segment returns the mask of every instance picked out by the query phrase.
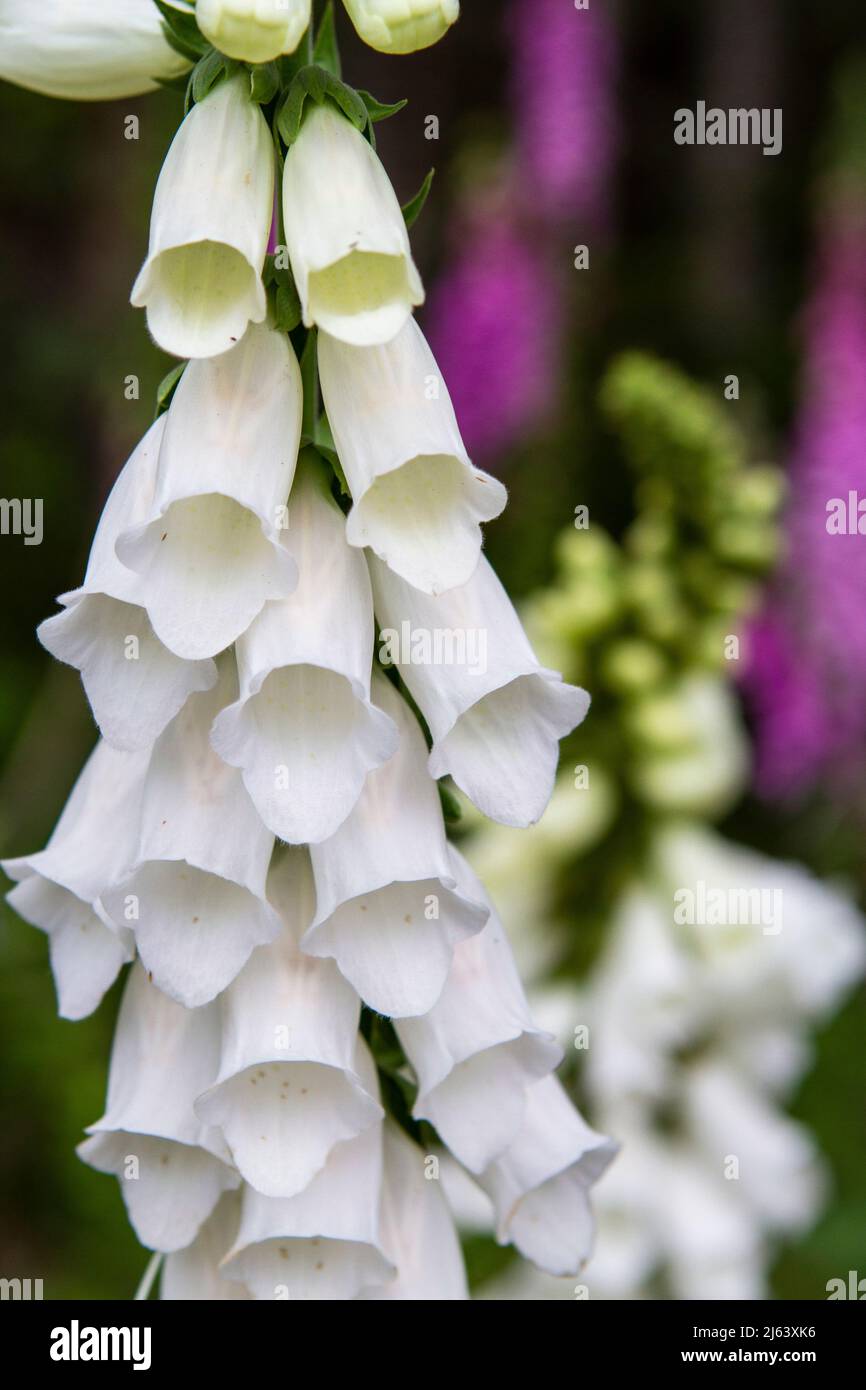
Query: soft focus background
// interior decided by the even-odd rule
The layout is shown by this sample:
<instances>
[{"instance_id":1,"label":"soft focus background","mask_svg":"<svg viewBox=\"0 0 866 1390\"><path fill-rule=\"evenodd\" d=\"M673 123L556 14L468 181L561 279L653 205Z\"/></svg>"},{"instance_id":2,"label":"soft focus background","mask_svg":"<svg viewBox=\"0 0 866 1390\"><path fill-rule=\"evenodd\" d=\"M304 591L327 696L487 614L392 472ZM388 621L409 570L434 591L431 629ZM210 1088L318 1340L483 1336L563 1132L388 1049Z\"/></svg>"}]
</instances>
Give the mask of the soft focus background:
<instances>
[{"instance_id":1,"label":"soft focus background","mask_svg":"<svg viewBox=\"0 0 866 1390\"><path fill-rule=\"evenodd\" d=\"M659 0L655 1L467 0L463 19L438 48L401 61L371 53L341 24L346 79L409 108L378 128L380 152L404 202L435 163L435 188L412 238L429 296L421 317L452 393L470 453L509 484L510 508L488 531L488 554L524 610L540 648L594 694L589 720L564 749L561 783L543 826L521 838L463 821L460 834L502 905L541 1015L568 1046L567 1077L594 1120L626 1143L599 1195L601 1238L584 1280L592 1296L826 1298L827 1280L866 1273L866 1029L861 908L866 904L866 536L827 534L826 503L866 488L866 18L855 0ZM4 87L0 91L0 290L6 347L1 378L3 497L44 498L43 544L0 536L0 853L26 853L43 845L95 735L76 673L49 660L33 635L57 594L79 583L99 508L118 469L152 417L155 388L170 363L153 348L127 294L145 251L151 190L180 112L176 93L81 107ZM0 1274L44 1278L46 1297L130 1297L147 1260L129 1230L116 1184L77 1163L73 1146L100 1112L117 991L84 1023L58 1022L44 938L3 909L0 960ZM674 928L673 894L699 881L782 893L783 930ZM672 113L701 99L711 106L783 108L783 149L676 146ZM534 1281L491 1243L475 1194L458 1191L472 1273L481 1297L574 1297L573 1281ZM128 115L140 117L139 139L125 139Z\"/></svg>"}]
</instances>

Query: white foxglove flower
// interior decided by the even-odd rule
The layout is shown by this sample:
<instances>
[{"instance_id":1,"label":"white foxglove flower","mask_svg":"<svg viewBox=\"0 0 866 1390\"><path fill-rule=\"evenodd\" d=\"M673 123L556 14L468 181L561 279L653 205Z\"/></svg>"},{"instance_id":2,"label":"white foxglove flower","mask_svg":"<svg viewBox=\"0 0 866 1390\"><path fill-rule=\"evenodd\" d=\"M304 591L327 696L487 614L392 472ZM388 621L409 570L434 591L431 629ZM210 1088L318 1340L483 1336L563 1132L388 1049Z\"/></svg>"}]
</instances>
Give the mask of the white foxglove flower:
<instances>
[{"instance_id":1,"label":"white foxglove flower","mask_svg":"<svg viewBox=\"0 0 866 1390\"><path fill-rule=\"evenodd\" d=\"M197 0L195 16L199 29L212 45L230 57L252 63L262 63L295 51L311 20L312 0Z\"/></svg>"},{"instance_id":2,"label":"white foxglove flower","mask_svg":"<svg viewBox=\"0 0 866 1390\"><path fill-rule=\"evenodd\" d=\"M179 1250L189 1245L225 1190L238 1186L240 1180L217 1132L207 1130L194 1116L193 1101L212 1080L217 1065L219 1024L216 1007L191 1010L178 1005L150 983L141 964L135 963L130 971L118 1019L112 1053L105 1116L87 1130L90 1136L78 1146L78 1155L98 1171L117 1174L131 1221L143 1245L162 1251Z\"/></svg>"},{"instance_id":3,"label":"white foxglove flower","mask_svg":"<svg viewBox=\"0 0 866 1390\"><path fill-rule=\"evenodd\" d=\"M165 159L155 190L147 257L132 290L131 303L147 309L148 328L159 346L179 357L208 357L228 351L243 335L249 322L260 323L266 317L267 303L261 276L271 227L274 181L274 153L269 129L258 104L249 97L249 77L243 73L218 85L191 109L179 129Z\"/></svg>"},{"instance_id":4,"label":"white foxglove flower","mask_svg":"<svg viewBox=\"0 0 866 1390\"><path fill-rule=\"evenodd\" d=\"M456 944L481 929L489 916L489 908L462 891L454 876L437 789L425 770L426 749L419 725L385 676L374 677L375 702L393 719L400 732L400 746L392 758L369 776L354 811L329 840L310 847L317 897L316 917L303 939L303 949L314 956L334 957L342 973L372 1009L392 1017L406 1017L427 1013L442 992Z\"/></svg>"},{"instance_id":5,"label":"white foxglove flower","mask_svg":"<svg viewBox=\"0 0 866 1390\"><path fill-rule=\"evenodd\" d=\"M153 507L147 521L120 534L116 547L118 558L137 574L136 601L145 606L158 638L178 656L197 660L223 651L246 629L268 600L287 596L297 584L297 568L284 543L288 496L294 474L301 426L302 390L299 366L287 338L268 327L251 327L237 347L218 357L190 362L178 384L168 414L160 454Z\"/></svg>"},{"instance_id":6,"label":"white foxglove flower","mask_svg":"<svg viewBox=\"0 0 866 1390\"><path fill-rule=\"evenodd\" d=\"M388 760L397 749L397 731L392 721L369 698L374 635L372 598L364 557L346 544L344 517L332 499L316 456L304 460L291 494L289 540L300 574L298 587L288 599L267 604L237 644L241 698L218 716L212 734L213 745L224 760L242 769L245 786L267 826L284 841L313 844L333 834L355 805L368 772Z\"/></svg>"},{"instance_id":7,"label":"white foxglove flower","mask_svg":"<svg viewBox=\"0 0 866 1390\"><path fill-rule=\"evenodd\" d=\"M130 931L107 924L99 904L100 895L126 873L135 855L142 789L148 762L148 753L120 753L100 740L83 769L45 850L31 855L3 861L3 870L18 883L8 895L9 904L27 921L47 933L60 1016L80 1020L94 1010L115 979L123 963L133 958L134 948Z\"/></svg>"},{"instance_id":8,"label":"white foxglove flower","mask_svg":"<svg viewBox=\"0 0 866 1390\"><path fill-rule=\"evenodd\" d=\"M153 504L157 464L167 418L163 415L152 425L120 473L106 503L93 542L82 587L61 596L63 611L45 620L36 631L41 643L55 658L78 669L97 724L106 741L123 750L148 749L193 692L211 688L217 679L212 660L188 661L172 653L155 635L146 610L135 603L136 576L117 560L115 545L119 533L145 520Z\"/></svg>"},{"instance_id":9,"label":"white foxglove flower","mask_svg":"<svg viewBox=\"0 0 866 1390\"><path fill-rule=\"evenodd\" d=\"M398 1036L418 1078L419 1089L413 1115L430 1121L452 1153L469 1169L479 1174L512 1143L523 1121L528 1087L559 1065L563 1052L555 1039L541 1031L533 1022L505 933L482 886L459 853L452 847L455 878L467 894L485 901L492 915L481 932L457 944L446 985L433 1007L421 1017L404 1019L396 1024Z\"/></svg>"},{"instance_id":10,"label":"white foxglove flower","mask_svg":"<svg viewBox=\"0 0 866 1390\"><path fill-rule=\"evenodd\" d=\"M323 1166L334 1145L351 1138L382 1117L381 1108L354 1071L360 1001L332 962L301 954L299 941L314 912L315 898L307 851L294 849L276 860L268 880L269 897L282 916L283 930L274 944L258 948L221 998L221 1062L214 1086L197 1102L196 1112L205 1123L220 1127L242 1177L259 1192L272 1197L291 1197L303 1189Z\"/></svg>"},{"instance_id":11,"label":"white foxglove flower","mask_svg":"<svg viewBox=\"0 0 866 1390\"><path fill-rule=\"evenodd\" d=\"M209 1002L234 979L256 946L275 939L281 929L279 916L266 900L266 877L274 839L262 823L243 786L239 773L219 760L208 739L214 716L238 691L230 656L221 659L219 682L213 691L193 696L155 745L144 789L140 840L134 869L102 899L112 922L133 929L140 958L158 986L189 1009Z\"/></svg>"},{"instance_id":12,"label":"white foxglove flower","mask_svg":"<svg viewBox=\"0 0 866 1390\"><path fill-rule=\"evenodd\" d=\"M166 39L158 10L151 0L35 0L0 0L0 78L46 95L77 100L112 99L150 91L163 81L179 76L189 69L190 62L175 51Z\"/></svg>"},{"instance_id":13,"label":"white foxglove flower","mask_svg":"<svg viewBox=\"0 0 866 1390\"><path fill-rule=\"evenodd\" d=\"M430 46L438 41L459 16L459 0L343 0L357 33L367 44L380 51L392 54L407 54Z\"/></svg>"},{"instance_id":14,"label":"white foxglove flower","mask_svg":"<svg viewBox=\"0 0 866 1390\"><path fill-rule=\"evenodd\" d=\"M549 1075L529 1088L523 1125L509 1149L480 1176L479 1181L495 1205L498 1243L513 1243L524 1257L552 1275L577 1274L591 1251L594 1227L588 1192L615 1156L617 1145L592 1130L577 1112L557 1079Z\"/></svg>"},{"instance_id":15,"label":"white foxglove flower","mask_svg":"<svg viewBox=\"0 0 866 1390\"><path fill-rule=\"evenodd\" d=\"M240 1193L226 1190L190 1246L165 1256L160 1287L160 1299L171 1301L249 1301L250 1295L244 1286L222 1277L218 1266L236 1239L240 1215Z\"/></svg>"},{"instance_id":16,"label":"white foxglove flower","mask_svg":"<svg viewBox=\"0 0 866 1390\"><path fill-rule=\"evenodd\" d=\"M309 102L299 135L286 154L282 191L286 242L306 326L315 324L348 343L365 346L387 342L399 332L415 306L424 301L424 291L412 255L402 210L386 173L370 142L327 100L320 105Z\"/></svg>"},{"instance_id":17,"label":"white foxglove flower","mask_svg":"<svg viewBox=\"0 0 866 1390\"><path fill-rule=\"evenodd\" d=\"M352 1299L365 1287L382 1283L394 1276L393 1266L381 1248L379 1213L383 1178L382 1123L375 1123L355 1138L335 1146L324 1167L301 1193L287 1199L267 1198L248 1186L244 1188L240 1228L234 1247L222 1264L222 1272L229 1278L243 1283L257 1300L342 1301ZM364 1042L358 1038L356 1068L370 1094L377 1094L376 1069Z\"/></svg>"},{"instance_id":18,"label":"white foxglove flower","mask_svg":"<svg viewBox=\"0 0 866 1390\"><path fill-rule=\"evenodd\" d=\"M500 515L507 501L506 489L498 480L473 466L465 449L448 392L426 340L412 318L388 344L372 348L353 347L324 332L318 335L318 358L323 397L335 444L354 502L346 525L350 545L370 547L394 572L425 593L436 593L467 583L476 568L482 545L480 524Z\"/></svg>"},{"instance_id":19,"label":"white foxglove flower","mask_svg":"<svg viewBox=\"0 0 866 1390\"><path fill-rule=\"evenodd\" d=\"M739 1199L737 1182L726 1181L720 1168L714 1171L688 1148L671 1145L667 1151L657 1222L674 1297L678 1300L758 1300L768 1296L764 1271L768 1253L762 1232L747 1204Z\"/></svg>"},{"instance_id":20,"label":"white foxglove flower","mask_svg":"<svg viewBox=\"0 0 866 1390\"><path fill-rule=\"evenodd\" d=\"M559 754L559 740L580 723L590 704L585 690L564 683L560 674L539 665L511 602L487 560L482 556L469 583L435 597L423 594L374 557L369 558L376 614L383 636L383 651L399 668L430 729L433 740L428 766L432 777L450 776L486 816L512 826L527 826L540 818L552 793Z\"/></svg>"},{"instance_id":21,"label":"white foxglove flower","mask_svg":"<svg viewBox=\"0 0 866 1390\"><path fill-rule=\"evenodd\" d=\"M428 1176L428 1158L390 1118L384 1124L384 1180L381 1209L381 1242L397 1271L396 1278L378 1286L362 1290L358 1298L365 1301L463 1301L469 1297L461 1248L452 1216L438 1177Z\"/></svg>"}]
</instances>

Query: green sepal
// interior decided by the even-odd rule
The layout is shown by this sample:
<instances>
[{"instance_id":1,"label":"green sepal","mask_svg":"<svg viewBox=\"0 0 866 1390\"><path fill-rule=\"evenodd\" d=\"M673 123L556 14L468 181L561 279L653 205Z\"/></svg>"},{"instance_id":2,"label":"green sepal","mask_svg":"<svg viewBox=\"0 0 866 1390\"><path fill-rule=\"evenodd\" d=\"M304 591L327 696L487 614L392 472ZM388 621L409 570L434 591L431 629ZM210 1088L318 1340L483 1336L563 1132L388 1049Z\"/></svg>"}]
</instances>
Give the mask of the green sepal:
<instances>
[{"instance_id":1,"label":"green sepal","mask_svg":"<svg viewBox=\"0 0 866 1390\"><path fill-rule=\"evenodd\" d=\"M276 122L280 135L288 148L297 140L301 127L306 100L310 98L320 105L330 99L360 132L368 125L367 108L358 94L324 68L316 65L308 65L297 73L278 112Z\"/></svg>"},{"instance_id":2,"label":"green sepal","mask_svg":"<svg viewBox=\"0 0 866 1390\"><path fill-rule=\"evenodd\" d=\"M251 100L260 105L267 105L277 94L281 85L279 67L275 61L259 64L249 65L250 89Z\"/></svg>"},{"instance_id":3,"label":"green sepal","mask_svg":"<svg viewBox=\"0 0 866 1390\"><path fill-rule=\"evenodd\" d=\"M342 71L335 26L333 0L329 0L316 34L313 52L313 61L339 79Z\"/></svg>"},{"instance_id":4,"label":"green sepal","mask_svg":"<svg viewBox=\"0 0 866 1390\"><path fill-rule=\"evenodd\" d=\"M209 44L198 28L194 15L191 11L179 9L167 0L153 0L163 20L162 26L166 40L174 50L194 62L207 51Z\"/></svg>"},{"instance_id":5,"label":"green sepal","mask_svg":"<svg viewBox=\"0 0 866 1390\"><path fill-rule=\"evenodd\" d=\"M300 302L293 279L290 283L278 283L274 288L272 300L273 306L273 317L274 327L278 332L287 334L293 331L301 322L302 314Z\"/></svg>"},{"instance_id":6,"label":"green sepal","mask_svg":"<svg viewBox=\"0 0 866 1390\"><path fill-rule=\"evenodd\" d=\"M163 378L158 385L156 393L156 407L154 419L158 419L169 407L176 387L187 365L187 361L182 361L175 364Z\"/></svg>"},{"instance_id":7,"label":"green sepal","mask_svg":"<svg viewBox=\"0 0 866 1390\"><path fill-rule=\"evenodd\" d=\"M444 818L447 823L456 824L462 819L463 813L462 807L457 797L444 781L440 780L437 784Z\"/></svg>"},{"instance_id":8,"label":"green sepal","mask_svg":"<svg viewBox=\"0 0 866 1390\"><path fill-rule=\"evenodd\" d=\"M418 191L402 208L403 217L407 228L411 228L418 218L423 209L429 194L435 173L435 168L431 168Z\"/></svg>"},{"instance_id":9,"label":"green sepal","mask_svg":"<svg viewBox=\"0 0 866 1390\"><path fill-rule=\"evenodd\" d=\"M227 57L214 48L210 48L195 66L190 78L188 89L189 104L201 102L218 83L233 76L239 67L237 61Z\"/></svg>"},{"instance_id":10,"label":"green sepal","mask_svg":"<svg viewBox=\"0 0 866 1390\"><path fill-rule=\"evenodd\" d=\"M408 99L402 99L393 103L380 103L369 91L358 89L357 94L365 104L370 121L374 123L387 119L396 114L408 104Z\"/></svg>"}]
</instances>

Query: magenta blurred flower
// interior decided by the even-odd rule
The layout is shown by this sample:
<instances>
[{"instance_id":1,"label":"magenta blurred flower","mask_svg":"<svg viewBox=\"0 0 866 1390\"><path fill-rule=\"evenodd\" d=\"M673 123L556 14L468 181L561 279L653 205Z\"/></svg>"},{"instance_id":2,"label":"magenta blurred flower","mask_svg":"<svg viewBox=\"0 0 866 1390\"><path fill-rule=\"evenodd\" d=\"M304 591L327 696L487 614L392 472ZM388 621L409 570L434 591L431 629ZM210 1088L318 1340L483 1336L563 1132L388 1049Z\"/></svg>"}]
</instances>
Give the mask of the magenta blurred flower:
<instances>
[{"instance_id":1,"label":"magenta blurred flower","mask_svg":"<svg viewBox=\"0 0 866 1390\"><path fill-rule=\"evenodd\" d=\"M753 653L745 685L754 706L757 723L757 784L760 792L772 798L808 790L824 773L840 774L866 733L866 536L828 532L828 503L856 491L866 496L866 239L862 212L838 205L828 215L822 233L815 287L804 318L806 340L803 401L791 470L792 494L788 520L788 563L751 640Z\"/></svg>"}]
</instances>

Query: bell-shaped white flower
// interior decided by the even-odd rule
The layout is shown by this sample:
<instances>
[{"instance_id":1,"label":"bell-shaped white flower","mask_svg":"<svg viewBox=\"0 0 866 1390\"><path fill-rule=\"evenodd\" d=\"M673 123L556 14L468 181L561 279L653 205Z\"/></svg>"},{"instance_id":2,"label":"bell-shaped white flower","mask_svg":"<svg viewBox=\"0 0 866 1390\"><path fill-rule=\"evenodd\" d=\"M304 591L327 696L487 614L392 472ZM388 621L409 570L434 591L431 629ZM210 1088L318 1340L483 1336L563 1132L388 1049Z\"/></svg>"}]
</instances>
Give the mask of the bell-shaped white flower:
<instances>
[{"instance_id":1,"label":"bell-shaped white flower","mask_svg":"<svg viewBox=\"0 0 866 1390\"><path fill-rule=\"evenodd\" d=\"M178 357L200 358L225 353L242 338L249 322L260 323L266 317L267 301L261 277L271 228L274 184L274 151L268 127L258 104L250 99L248 75L242 73L216 86L184 119L167 154L155 189L147 257L134 284L130 301L137 307L146 307L148 328L159 346Z\"/></svg>"},{"instance_id":2,"label":"bell-shaped white flower","mask_svg":"<svg viewBox=\"0 0 866 1390\"><path fill-rule=\"evenodd\" d=\"M394 1275L394 1268L381 1248L379 1215L383 1176L382 1123L375 1123L355 1138L336 1145L324 1166L303 1191L288 1199L267 1197L248 1186L244 1188L240 1229L233 1248L222 1264L222 1272L229 1278L244 1284L257 1300L345 1301L353 1298L365 1287L385 1282ZM378 1095L375 1065L362 1039L358 1037L355 1068L369 1094Z\"/></svg>"},{"instance_id":3,"label":"bell-shaped white flower","mask_svg":"<svg viewBox=\"0 0 866 1390\"><path fill-rule=\"evenodd\" d=\"M263 824L245 790L239 773L219 760L208 739L214 716L238 692L232 660L228 655L220 660L220 678L214 691L193 695L154 747L144 789L140 838L134 869L102 899L113 922L133 929L140 957L158 987L190 1009L210 1001L234 979L256 946L275 939L280 929L280 917L266 899L266 877L274 840Z\"/></svg>"},{"instance_id":4,"label":"bell-shaped white flower","mask_svg":"<svg viewBox=\"0 0 866 1390\"><path fill-rule=\"evenodd\" d=\"M275 943L256 949L244 968L221 997L221 1062L215 1085L197 1102L196 1112L205 1123L220 1127L242 1177L259 1192L272 1197L291 1197L308 1185L336 1144L351 1138L382 1117L381 1108L354 1071L360 1001L332 962L313 958L300 952L300 939L314 913L315 897L307 850L296 849L276 858L268 879L269 900L280 912L283 928Z\"/></svg>"},{"instance_id":5,"label":"bell-shaped white flower","mask_svg":"<svg viewBox=\"0 0 866 1390\"><path fill-rule=\"evenodd\" d=\"M478 1179L494 1203L499 1244L513 1243L524 1257L551 1274L576 1274L590 1254L594 1227L588 1192L616 1154L617 1145L589 1128L569 1099L556 1077L549 1075L529 1088L523 1125L509 1148Z\"/></svg>"},{"instance_id":6,"label":"bell-shaped white flower","mask_svg":"<svg viewBox=\"0 0 866 1390\"><path fill-rule=\"evenodd\" d=\"M265 823L282 841L313 844L333 834L355 805L368 772L391 758L398 742L395 724L370 701L370 679L374 639L372 598L364 557L346 544L344 516L331 498L320 463L310 450L303 458L290 499L289 543L299 568L299 586L287 600L268 603L236 645L241 698L218 716L212 734L213 745L224 760L242 769L245 786Z\"/></svg>"},{"instance_id":7,"label":"bell-shaped white flower","mask_svg":"<svg viewBox=\"0 0 866 1390\"><path fill-rule=\"evenodd\" d=\"M189 60L177 53L166 39L158 10L151 0L35 0L0 0L0 78L49 96L79 100L113 99L151 91L163 81L179 76L190 68Z\"/></svg>"},{"instance_id":8,"label":"bell-shaped white flower","mask_svg":"<svg viewBox=\"0 0 866 1390\"><path fill-rule=\"evenodd\" d=\"M168 1254L164 1259L160 1287L160 1299L170 1301L248 1301L251 1297L245 1287L222 1276L219 1269L220 1263L234 1242L238 1231L240 1214L240 1193L234 1189L225 1192L191 1244L186 1248Z\"/></svg>"},{"instance_id":9,"label":"bell-shaped white flower","mask_svg":"<svg viewBox=\"0 0 866 1390\"><path fill-rule=\"evenodd\" d=\"M83 769L46 848L32 855L3 861L3 870L18 883L7 896L10 904L25 920L47 933L60 1016L80 1020L94 1010L115 979L123 963L133 958L134 948L129 928L115 929L104 917L99 901L101 894L126 873L135 855L142 790L149 757L146 753L120 753L100 740Z\"/></svg>"},{"instance_id":10,"label":"bell-shaped white flower","mask_svg":"<svg viewBox=\"0 0 866 1390\"><path fill-rule=\"evenodd\" d=\"M382 52L393 54L407 54L430 46L438 41L459 16L459 0L344 0L345 7L359 36L370 46Z\"/></svg>"},{"instance_id":11,"label":"bell-shaped white flower","mask_svg":"<svg viewBox=\"0 0 866 1390\"><path fill-rule=\"evenodd\" d=\"M455 878L467 895L483 900L492 914L481 932L457 944L445 988L432 1008L424 1016L399 1020L395 1028L420 1085L413 1115L430 1120L452 1153L469 1169L479 1174L512 1143L523 1121L528 1087L559 1065L563 1051L554 1038L540 1030L533 1021L505 933L480 882L461 855L451 847Z\"/></svg>"},{"instance_id":12,"label":"bell-shaped white flower","mask_svg":"<svg viewBox=\"0 0 866 1390\"><path fill-rule=\"evenodd\" d=\"M436 593L467 583L476 568L482 545L480 524L500 515L507 501L507 492L500 482L472 465L464 446L448 392L422 331L412 318L386 346L357 349L323 332L318 335L318 356L322 393L337 451L353 498L353 507L346 523L349 544L369 547L397 574L425 593Z\"/></svg>"},{"instance_id":13,"label":"bell-shaped white flower","mask_svg":"<svg viewBox=\"0 0 866 1390\"><path fill-rule=\"evenodd\" d=\"M286 154L282 191L286 242L306 326L316 324L342 340L362 347L387 342L401 329L415 306L424 301L424 291L412 255L402 211L387 174L371 145L334 105L327 101L320 105L308 102L300 133Z\"/></svg>"},{"instance_id":14,"label":"bell-shaped white flower","mask_svg":"<svg viewBox=\"0 0 866 1390\"><path fill-rule=\"evenodd\" d=\"M469 1297L461 1248L451 1212L437 1177L428 1176L429 1159L391 1119L384 1124L384 1180L381 1208L381 1243L397 1271L396 1277L383 1284L363 1289L357 1297L365 1301L463 1301Z\"/></svg>"},{"instance_id":15,"label":"bell-shaped white flower","mask_svg":"<svg viewBox=\"0 0 866 1390\"><path fill-rule=\"evenodd\" d=\"M118 561L114 546L120 533L145 520L152 507L158 459L165 426L164 414L151 426L120 473L106 503L93 542L82 587L61 596L63 611L45 620L36 631L41 643L55 658L78 669L97 724L106 741L123 750L148 749L193 692L212 688L217 676L212 660L187 661L173 653L156 637L146 610L135 603L136 576Z\"/></svg>"},{"instance_id":16,"label":"bell-shaped white flower","mask_svg":"<svg viewBox=\"0 0 866 1390\"><path fill-rule=\"evenodd\" d=\"M240 1184L218 1132L208 1131L194 1116L193 1101L212 1080L217 1065L219 1024L216 1006L194 1010L177 1005L148 980L145 970L136 961L129 974L118 1019L112 1052L105 1116L87 1129L90 1136L78 1146L79 1156L98 1171L117 1174L132 1225L143 1245L162 1251L179 1250L189 1245L225 1190Z\"/></svg>"},{"instance_id":17,"label":"bell-shaped white flower","mask_svg":"<svg viewBox=\"0 0 866 1390\"><path fill-rule=\"evenodd\" d=\"M382 634L382 654L396 664L428 724L433 740L428 767L433 778L449 774L486 816L512 826L526 826L540 819L553 790L561 739L582 721L590 702L584 690L564 683L560 674L540 665L504 588L483 555L469 583L434 597L420 592L371 555L369 559L376 614Z\"/></svg>"},{"instance_id":18,"label":"bell-shaped white flower","mask_svg":"<svg viewBox=\"0 0 866 1390\"><path fill-rule=\"evenodd\" d=\"M314 956L333 957L345 977L373 1010L397 1018L427 1013L442 992L456 943L481 930L489 915L488 907L462 891L454 876L437 788L426 773L426 748L421 730L404 701L384 675L374 676L374 699L399 728L400 742L397 752L384 766L371 773L351 815L331 838L310 848L317 898L316 917L303 938L303 949Z\"/></svg>"},{"instance_id":19,"label":"bell-shaped white flower","mask_svg":"<svg viewBox=\"0 0 866 1390\"><path fill-rule=\"evenodd\" d=\"M265 326L253 326L236 347L218 357L190 362L179 383L169 410L160 452L154 500L148 520L121 533L115 546L119 559L137 574L136 601L145 606L158 638L177 655L191 660L210 657L225 649L246 629L268 600L286 597L297 584L297 567L284 543L288 496L294 474L301 426L302 394L300 371L287 337Z\"/></svg>"},{"instance_id":20,"label":"bell-shaped white flower","mask_svg":"<svg viewBox=\"0 0 866 1390\"><path fill-rule=\"evenodd\" d=\"M262 63L295 51L311 20L312 0L197 0L196 21L201 32L216 48L230 57L252 63Z\"/></svg>"}]
</instances>

